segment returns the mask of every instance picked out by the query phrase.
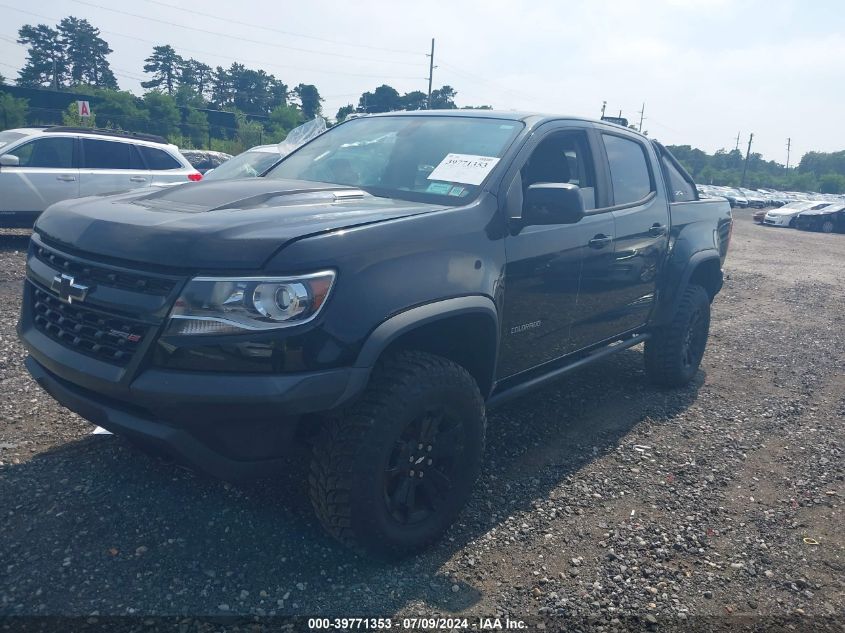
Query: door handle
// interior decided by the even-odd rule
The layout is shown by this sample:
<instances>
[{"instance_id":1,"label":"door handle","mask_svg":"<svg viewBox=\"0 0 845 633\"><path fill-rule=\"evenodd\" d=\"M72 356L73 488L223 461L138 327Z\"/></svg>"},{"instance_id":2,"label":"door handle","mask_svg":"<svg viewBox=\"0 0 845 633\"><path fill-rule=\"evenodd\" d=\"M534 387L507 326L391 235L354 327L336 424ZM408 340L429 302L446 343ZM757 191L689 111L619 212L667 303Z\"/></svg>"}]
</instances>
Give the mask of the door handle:
<instances>
[{"instance_id":1,"label":"door handle","mask_svg":"<svg viewBox=\"0 0 845 633\"><path fill-rule=\"evenodd\" d=\"M649 235L656 237L664 235L666 232L666 226L656 223L650 227L649 231Z\"/></svg>"},{"instance_id":2,"label":"door handle","mask_svg":"<svg viewBox=\"0 0 845 633\"><path fill-rule=\"evenodd\" d=\"M56 177L58 181L69 182L77 181L75 176L65 175L60 175Z\"/></svg>"},{"instance_id":3,"label":"door handle","mask_svg":"<svg viewBox=\"0 0 845 633\"><path fill-rule=\"evenodd\" d=\"M588 242L589 247L596 249L602 249L613 241L613 238L602 234L598 234Z\"/></svg>"},{"instance_id":4,"label":"door handle","mask_svg":"<svg viewBox=\"0 0 845 633\"><path fill-rule=\"evenodd\" d=\"M141 176L133 176L129 178L131 182L146 182L148 178Z\"/></svg>"}]
</instances>

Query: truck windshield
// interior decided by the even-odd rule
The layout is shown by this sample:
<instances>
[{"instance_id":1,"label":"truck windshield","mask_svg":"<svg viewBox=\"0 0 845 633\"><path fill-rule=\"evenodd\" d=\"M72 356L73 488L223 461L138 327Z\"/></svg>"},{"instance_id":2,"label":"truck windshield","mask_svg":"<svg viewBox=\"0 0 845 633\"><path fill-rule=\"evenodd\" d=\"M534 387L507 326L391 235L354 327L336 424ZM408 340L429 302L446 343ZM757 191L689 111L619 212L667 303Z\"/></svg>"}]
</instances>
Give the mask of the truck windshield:
<instances>
[{"instance_id":1,"label":"truck windshield","mask_svg":"<svg viewBox=\"0 0 845 633\"><path fill-rule=\"evenodd\" d=\"M291 154L267 174L268 178L302 180L355 186L377 196L436 203L463 204L476 195L482 183L495 167L510 144L523 127L520 121L456 116L424 116L407 116L362 117L337 126Z\"/></svg>"}]
</instances>

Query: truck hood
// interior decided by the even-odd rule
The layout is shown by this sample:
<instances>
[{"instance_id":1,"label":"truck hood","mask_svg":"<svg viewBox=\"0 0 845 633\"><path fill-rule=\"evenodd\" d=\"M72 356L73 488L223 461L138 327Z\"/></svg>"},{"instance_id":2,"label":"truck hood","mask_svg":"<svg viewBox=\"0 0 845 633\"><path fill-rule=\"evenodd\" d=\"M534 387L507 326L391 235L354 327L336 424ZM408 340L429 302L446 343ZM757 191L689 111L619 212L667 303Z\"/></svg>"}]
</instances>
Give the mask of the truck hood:
<instances>
[{"instance_id":1,"label":"truck hood","mask_svg":"<svg viewBox=\"0 0 845 633\"><path fill-rule=\"evenodd\" d=\"M443 206L375 197L355 188L314 182L255 179L248 179L190 184L158 190L68 200L51 206L37 220L35 231L49 241L88 254L175 268L228 269L257 269L288 242L305 236L441 210Z\"/></svg>"}]
</instances>

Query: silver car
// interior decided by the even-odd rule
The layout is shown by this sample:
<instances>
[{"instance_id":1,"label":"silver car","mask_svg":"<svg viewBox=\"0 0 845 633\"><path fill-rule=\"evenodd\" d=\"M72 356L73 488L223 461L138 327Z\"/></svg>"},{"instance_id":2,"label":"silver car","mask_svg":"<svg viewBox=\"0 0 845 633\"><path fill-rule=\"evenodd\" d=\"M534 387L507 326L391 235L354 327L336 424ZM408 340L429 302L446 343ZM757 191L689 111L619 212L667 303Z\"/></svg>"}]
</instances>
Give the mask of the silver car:
<instances>
[{"instance_id":1,"label":"silver car","mask_svg":"<svg viewBox=\"0 0 845 633\"><path fill-rule=\"evenodd\" d=\"M56 126L57 127L12 129L0 132L0 228L31 227L38 215L50 205L61 200L146 187L199 180L203 177L179 152L176 146L169 144L161 137L108 130L97 130Z\"/></svg>"}]
</instances>

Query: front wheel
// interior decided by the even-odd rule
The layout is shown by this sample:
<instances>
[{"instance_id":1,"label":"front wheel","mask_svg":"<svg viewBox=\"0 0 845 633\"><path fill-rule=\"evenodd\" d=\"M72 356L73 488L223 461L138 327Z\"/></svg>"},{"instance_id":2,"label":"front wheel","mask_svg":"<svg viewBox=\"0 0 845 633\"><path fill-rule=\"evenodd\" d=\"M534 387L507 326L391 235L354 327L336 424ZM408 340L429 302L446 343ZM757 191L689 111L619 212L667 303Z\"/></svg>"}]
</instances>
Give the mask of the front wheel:
<instances>
[{"instance_id":1,"label":"front wheel","mask_svg":"<svg viewBox=\"0 0 845 633\"><path fill-rule=\"evenodd\" d=\"M827 220L822 224L821 228L822 232L827 233L832 233L834 229L834 224L831 220Z\"/></svg>"},{"instance_id":2,"label":"front wheel","mask_svg":"<svg viewBox=\"0 0 845 633\"><path fill-rule=\"evenodd\" d=\"M444 358L417 352L403 352L389 359L375 370L369 387L347 414L328 421L315 446L309 482L311 500L319 520L329 533L343 543L359 547L379 556L400 556L417 552L435 542L451 524L468 499L481 466L486 424L484 403L475 380L464 368Z\"/></svg>"},{"instance_id":3,"label":"front wheel","mask_svg":"<svg viewBox=\"0 0 845 633\"><path fill-rule=\"evenodd\" d=\"M710 297L702 286L690 285L685 289L676 312L672 321L661 329L653 333L651 338L646 341L644 351L646 373L652 382L661 386L678 387L687 384L694 376L698 369L704 353L709 333L710 315Z\"/></svg>"}]
</instances>

